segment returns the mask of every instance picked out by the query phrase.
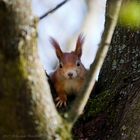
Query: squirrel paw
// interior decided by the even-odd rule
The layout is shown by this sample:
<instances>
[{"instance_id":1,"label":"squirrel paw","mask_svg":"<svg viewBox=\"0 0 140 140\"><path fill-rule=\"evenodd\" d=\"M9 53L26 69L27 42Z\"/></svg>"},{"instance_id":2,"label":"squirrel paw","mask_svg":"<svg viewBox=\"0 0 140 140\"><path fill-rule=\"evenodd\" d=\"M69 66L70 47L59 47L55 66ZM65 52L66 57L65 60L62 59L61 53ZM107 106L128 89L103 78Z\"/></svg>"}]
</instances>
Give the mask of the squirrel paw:
<instances>
[{"instance_id":1,"label":"squirrel paw","mask_svg":"<svg viewBox=\"0 0 140 140\"><path fill-rule=\"evenodd\" d=\"M58 103L56 103L56 107L60 108L61 107L64 105L66 108L67 104L66 102L67 98L64 98L58 97L54 100Z\"/></svg>"}]
</instances>

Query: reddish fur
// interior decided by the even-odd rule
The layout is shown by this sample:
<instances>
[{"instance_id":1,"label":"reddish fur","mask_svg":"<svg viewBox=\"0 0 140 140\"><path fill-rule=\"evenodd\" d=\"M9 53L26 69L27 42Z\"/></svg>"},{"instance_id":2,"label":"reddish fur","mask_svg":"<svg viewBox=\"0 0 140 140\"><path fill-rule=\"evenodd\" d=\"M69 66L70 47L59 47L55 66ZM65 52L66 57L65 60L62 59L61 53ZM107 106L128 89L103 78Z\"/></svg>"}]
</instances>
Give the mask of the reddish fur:
<instances>
[{"instance_id":1,"label":"reddish fur","mask_svg":"<svg viewBox=\"0 0 140 140\"><path fill-rule=\"evenodd\" d=\"M84 39L82 35L81 34L78 38L76 45L76 48L74 52L68 53L63 53L60 48L59 44L52 38L50 39L52 40L51 42L54 47L58 58L61 64L62 62L63 66L62 68L58 67L54 73L51 76L52 83L53 83L60 101L63 105L63 103L66 103L67 99L67 95L72 94L70 93L78 94L80 90L84 83L85 79L86 71L87 71L81 62L80 58L82 54L82 47ZM71 79L68 75L68 73L72 73L73 75L73 77ZM81 64L79 65L81 66L77 66L77 63ZM61 106L60 104L59 106Z\"/></svg>"}]
</instances>

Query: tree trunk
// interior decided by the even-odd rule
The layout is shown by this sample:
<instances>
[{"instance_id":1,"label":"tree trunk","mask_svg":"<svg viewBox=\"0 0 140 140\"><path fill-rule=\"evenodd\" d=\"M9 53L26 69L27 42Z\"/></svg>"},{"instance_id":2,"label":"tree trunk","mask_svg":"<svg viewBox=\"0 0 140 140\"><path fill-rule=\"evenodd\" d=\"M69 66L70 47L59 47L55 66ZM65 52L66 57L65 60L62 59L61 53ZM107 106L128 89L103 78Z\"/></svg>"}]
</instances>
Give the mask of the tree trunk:
<instances>
[{"instance_id":1,"label":"tree trunk","mask_svg":"<svg viewBox=\"0 0 140 140\"><path fill-rule=\"evenodd\" d=\"M8 0L0 0L0 78L1 76L0 83L0 138L1 140L5 139L9 140L14 139L39 139L43 140L66 139L70 139L69 126L66 122L64 122L58 114L55 108L52 98L49 86L46 79L43 69L40 64L37 53L36 36L37 38L36 29L36 23L32 15L31 10L31 0L16 0L12 1Z\"/></svg>"},{"instance_id":2,"label":"tree trunk","mask_svg":"<svg viewBox=\"0 0 140 140\"><path fill-rule=\"evenodd\" d=\"M74 133L79 133L80 137L87 138L95 140L132 140L132 139L136 140L140 139L140 38L139 40L140 34L140 29L134 30L128 27L122 27L118 25L115 31L111 45L107 57L105 61L99 77L99 81L97 87L94 94L98 94L96 96L92 95L86 108L85 114L87 115L81 117L82 121L86 120L86 123L81 125L77 123L75 130L74 128ZM81 128L80 131L77 129Z\"/></svg>"},{"instance_id":3,"label":"tree trunk","mask_svg":"<svg viewBox=\"0 0 140 140\"><path fill-rule=\"evenodd\" d=\"M129 27L123 27L118 24L114 33L114 34L109 51L101 71L99 77L98 83L96 85L95 91L93 92L85 109L84 114L76 125L73 131L77 139L81 139L104 140L139 140L140 138L140 79L140 29L132 29ZM112 1L107 1L110 2Z\"/></svg>"},{"instance_id":4,"label":"tree trunk","mask_svg":"<svg viewBox=\"0 0 140 140\"><path fill-rule=\"evenodd\" d=\"M111 133L111 137L117 140L125 140L140 139L140 116L140 112L139 110L140 106L139 101L140 103L140 95L139 97L140 91L140 38L139 40L140 35L140 31L139 29L135 30L135 31L129 28L117 27L108 56L105 63L100 76L100 85L102 85L102 88L105 92L107 89L108 95L109 93L112 97L111 101L112 100L107 108L108 113L110 113L109 117L112 119L110 121L113 129L113 133Z\"/></svg>"}]
</instances>

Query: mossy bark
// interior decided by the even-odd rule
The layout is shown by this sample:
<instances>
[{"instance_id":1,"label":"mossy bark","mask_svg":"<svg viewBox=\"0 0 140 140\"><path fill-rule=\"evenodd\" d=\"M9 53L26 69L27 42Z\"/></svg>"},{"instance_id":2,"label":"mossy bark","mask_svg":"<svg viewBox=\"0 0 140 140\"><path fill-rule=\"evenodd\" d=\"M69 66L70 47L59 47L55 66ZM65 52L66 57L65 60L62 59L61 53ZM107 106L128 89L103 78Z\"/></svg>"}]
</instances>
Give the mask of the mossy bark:
<instances>
[{"instance_id":1,"label":"mossy bark","mask_svg":"<svg viewBox=\"0 0 140 140\"><path fill-rule=\"evenodd\" d=\"M139 40L140 34L140 29L133 29L129 27L123 27L118 24L114 33L113 37L108 54L106 58L99 76L99 79L95 89L92 94L87 105L83 115L77 123L73 131L76 137L75 139L79 139L106 140L132 140L132 139L136 140L140 139L140 97L140 38ZM112 2L111 0L107 2Z\"/></svg>"},{"instance_id":2,"label":"mossy bark","mask_svg":"<svg viewBox=\"0 0 140 140\"><path fill-rule=\"evenodd\" d=\"M69 124L63 121L57 112L53 102L48 82L38 57L36 44L36 39L37 35L36 30L36 21L32 15L31 8L31 0L0 0L0 138L1 140L5 139L9 140L16 139L38 139L42 140L67 139L71 139L69 129Z\"/></svg>"},{"instance_id":3,"label":"mossy bark","mask_svg":"<svg viewBox=\"0 0 140 140\"><path fill-rule=\"evenodd\" d=\"M81 132L77 132L84 138L89 138L94 140L98 139L109 140L129 140L136 139L134 140L140 139L140 110L139 112L140 104L140 62L139 58L140 54L140 42L139 38L140 34L140 29L134 30L128 27L121 27L118 25L115 31L111 45L107 57L105 61L99 77L99 82L98 80L97 88L94 93L97 96L91 95L89 101L84 114L81 120L86 122L82 126L79 122L75 128L74 133L78 131L76 128L80 128ZM92 125L92 127L89 126Z\"/></svg>"},{"instance_id":4,"label":"mossy bark","mask_svg":"<svg viewBox=\"0 0 140 140\"><path fill-rule=\"evenodd\" d=\"M109 53L104 66L101 73L100 77L102 89L109 89L109 92L112 97L112 101L110 101L110 105L108 107L107 111L108 111L110 115L109 114L110 121L112 125L112 131L111 136L114 140L118 140L140 139L140 134L139 136L140 129L139 125L140 117L139 107L140 97L139 99L140 89L139 87L140 83L140 62L139 58L140 54L140 42L139 38L140 34L140 30L139 29L135 30L130 29L132 28L117 27L112 43L110 50L110 53Z\"/></svg>"}]
</instances>

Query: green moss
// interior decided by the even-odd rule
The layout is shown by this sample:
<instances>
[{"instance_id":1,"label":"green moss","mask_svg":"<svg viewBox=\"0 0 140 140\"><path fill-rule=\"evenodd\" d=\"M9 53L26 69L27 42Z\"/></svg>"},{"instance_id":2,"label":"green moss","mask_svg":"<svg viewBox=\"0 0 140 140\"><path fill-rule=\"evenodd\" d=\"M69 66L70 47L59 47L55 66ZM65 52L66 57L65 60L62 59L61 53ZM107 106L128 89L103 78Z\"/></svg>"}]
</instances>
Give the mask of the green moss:
<instances>
[{"instance_id":1,"label":"green moss","mask_svg":"<svg viewBox=\"0 0 140 140\"><path fill-rule=\"evenodd\" d=\"M84 120L85 119L91 116L94 117L98 114L104 111L107 107L110 101L110 100L112 97L108 90L107 90L102 93L91 99L90 98L86 107L86 113L83 114L87 114L84 116Z\"/></svg>"},{"instance_id":2,"label":"green moss","mask_svg":"<svg viewBox=\"0 0 140 140\"><path fill-rule=\"evenodd\" d=\"M23 77L27 76L26 75L26 74L23 67L24 67L23 63L23 59L22 61L18 60L15 60L15 62L11 61L8 61L4 59L2 59L1 61L0 59L0 64L2 68L0 74L1 72L1 80L2 84L1 82L3 89L4 87L5 94L6 94L10 95L8 94L13 92L10 91L19 91L18 87L19 89L21 86L21 84L24 79Z\"/></svg>"},{"instance_id":3,"label":"green moss","mask_svg":"<svg viewBox=\"0 0 140 140\"><path fill-rule=\"evenodd\" d=\"M24 50L20 48L25 48L26 43L21 47L19 47L19 51L21 55L16 57L17 58L11 59L7 58L3 52L4 51L0 51L0 92L0 113L3 115L0 115L0 122L1 126L0 130L3 126L3 130L1 130L1 132L6 133L13 133L17 128L17 132L20 132L19 127L20 123L18 123L17 112L17 107L20 101L19 102L19 97L20 93L24 90L25 84L28 78L28 72L27 68L29 67L29 63L24 53L25 50ZM9 116L10 114L10 118Z\"/></svg>"},{"instance_id":4,"label":"green moss","mask_svg":"<svg viewBox=\"0 0 140 140\"><path fill-rule=\"evenodd\" d=\"M20 92L21 92L22 86L24 82L25 73L24 72L22 61L19 59L13 60L15 61L7 60L0 52L0 68L1 66L0 73L0 78L1 76L0 83L0 97L1 95L0 104L0 113L3 115L0 115L0 119L1 129L2 134L14 134L15 129L19 130L16 132L20 132L19 128L17 124L17 110L16 105L17 107L18 98L17 98Z\"/></svg>"},{"instance_id":5,"label":"green moss","mask_svg":"<svg viewBox=\"0 0 140 140\"><path fill-rule=\"evenodd\" d=\"M63 123L62 121L63 124L58 128L56 133L60 136L61 136L61 140L72 140L71 129L71 124L65 120L63 118ZM62 127L61 128L61 126L62 126Z\"/></svg>"}]
</instances>

